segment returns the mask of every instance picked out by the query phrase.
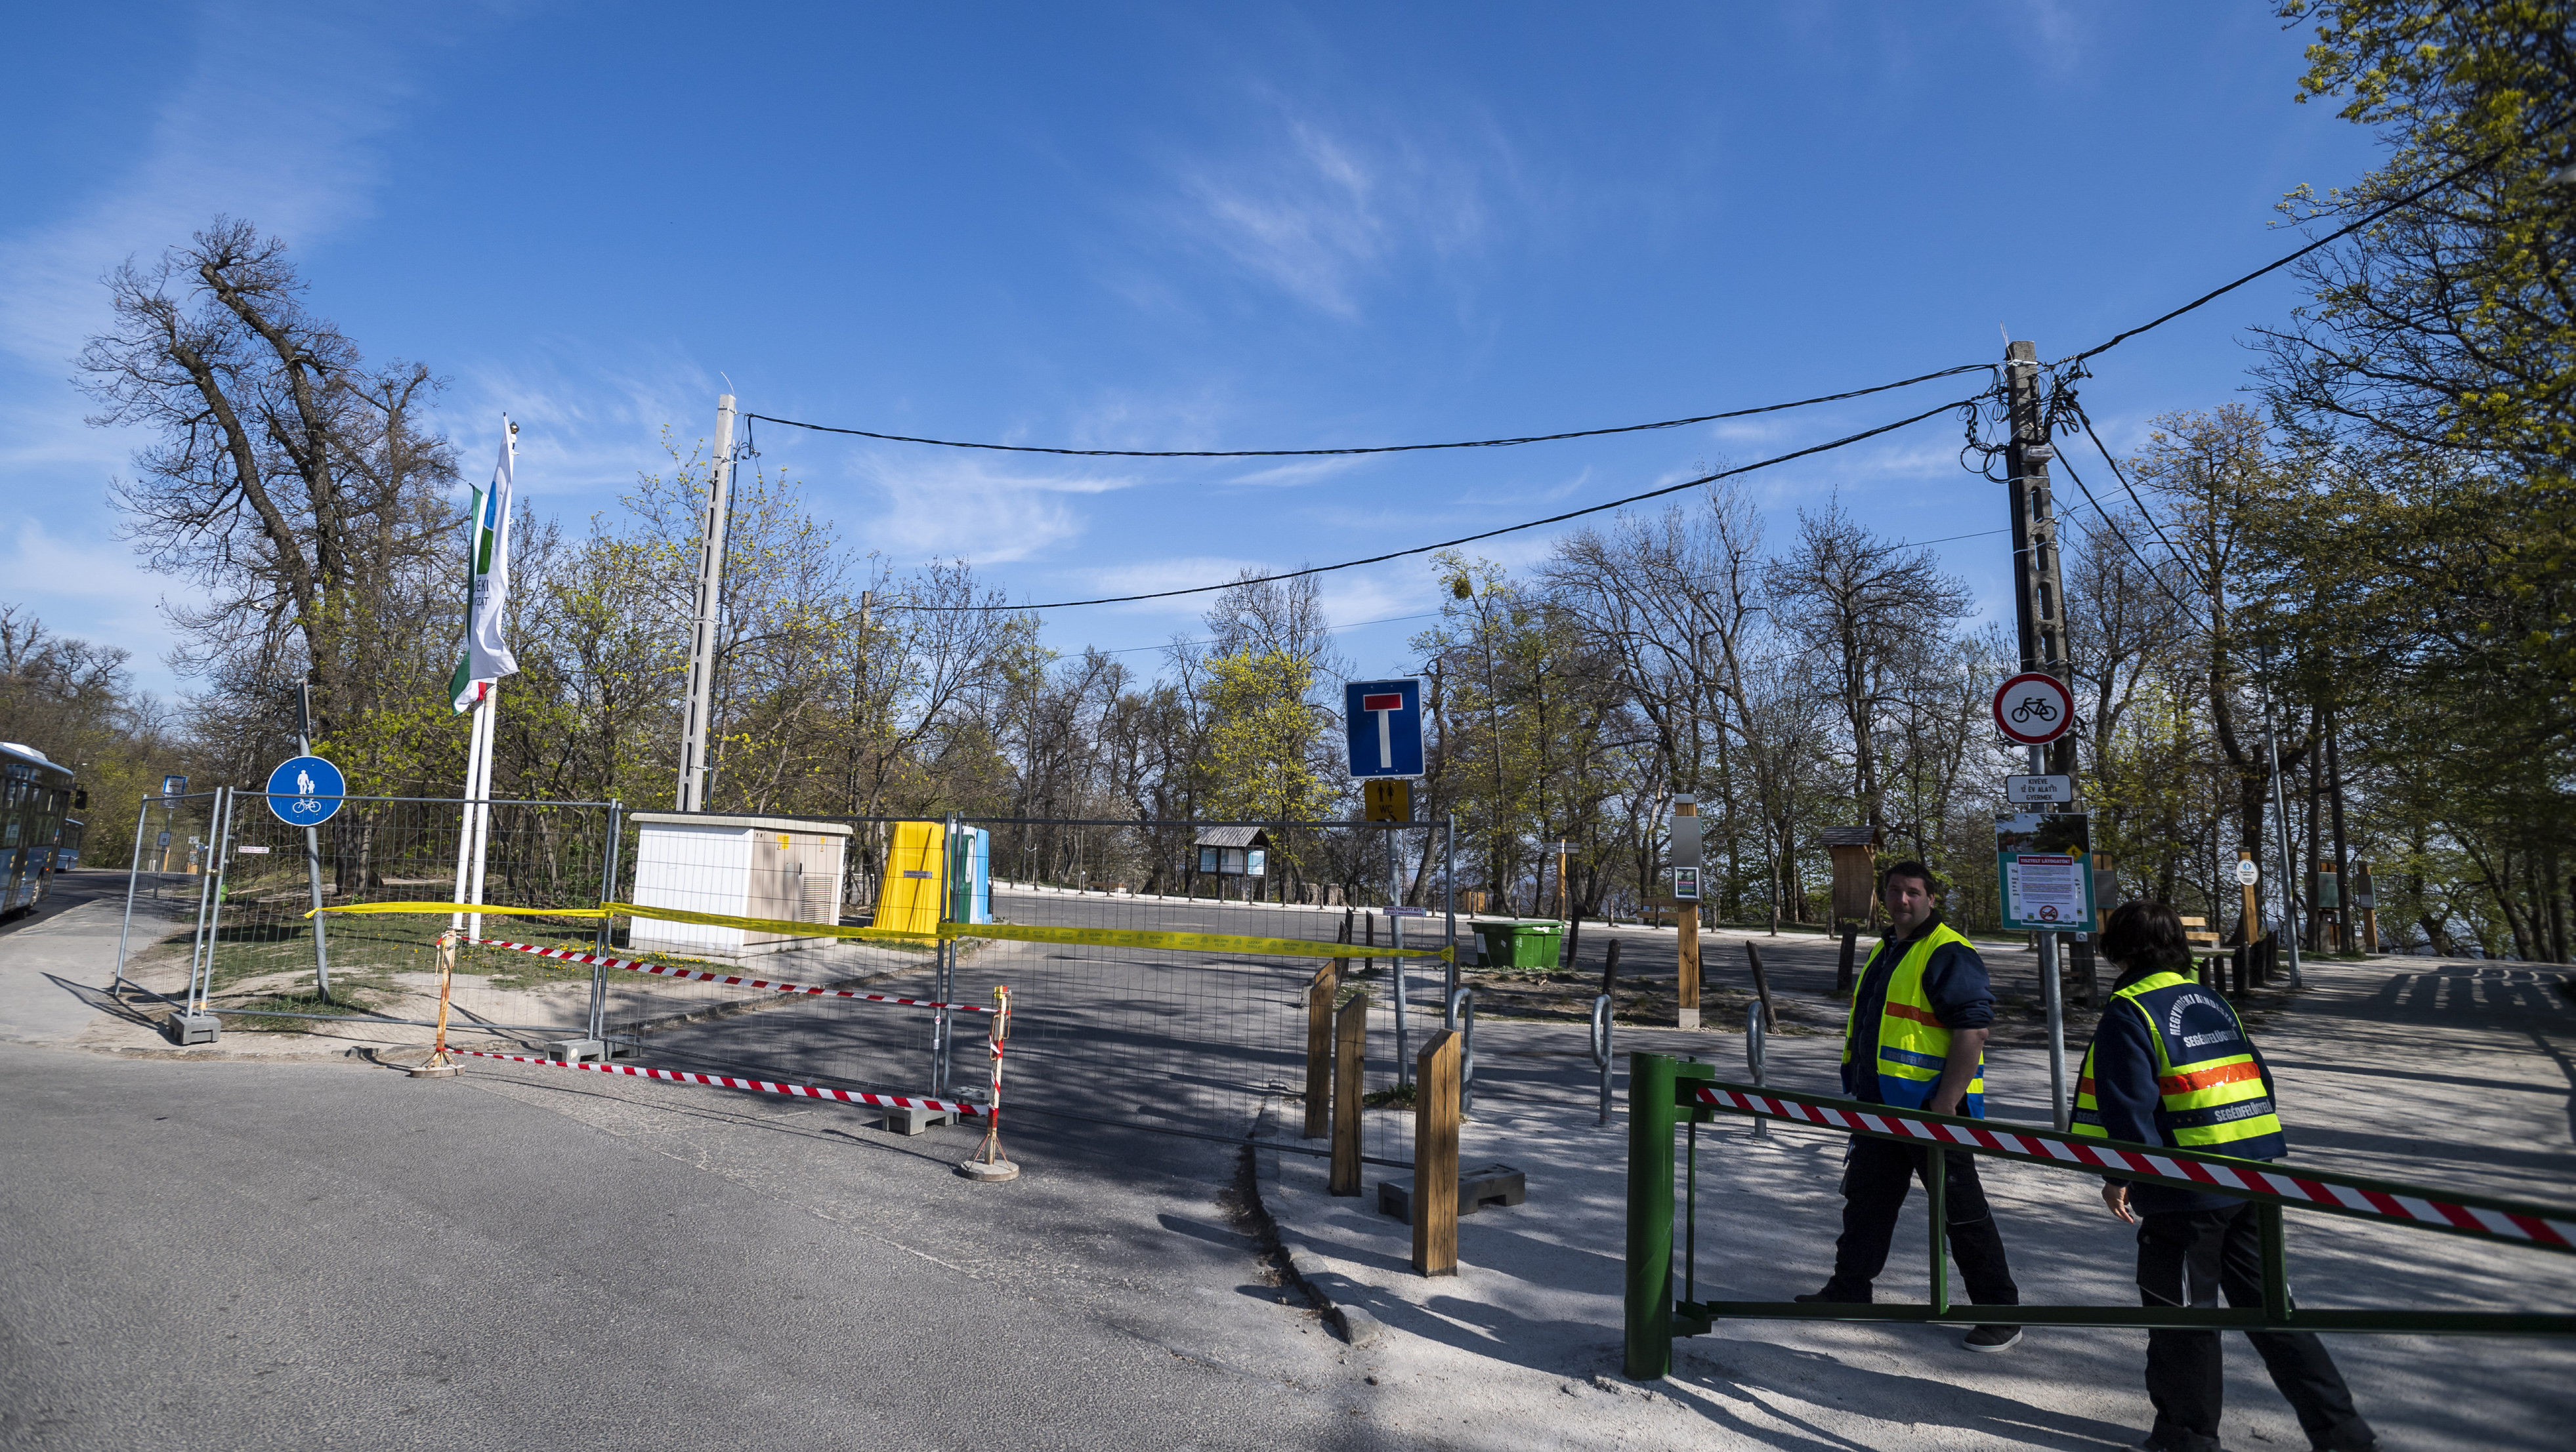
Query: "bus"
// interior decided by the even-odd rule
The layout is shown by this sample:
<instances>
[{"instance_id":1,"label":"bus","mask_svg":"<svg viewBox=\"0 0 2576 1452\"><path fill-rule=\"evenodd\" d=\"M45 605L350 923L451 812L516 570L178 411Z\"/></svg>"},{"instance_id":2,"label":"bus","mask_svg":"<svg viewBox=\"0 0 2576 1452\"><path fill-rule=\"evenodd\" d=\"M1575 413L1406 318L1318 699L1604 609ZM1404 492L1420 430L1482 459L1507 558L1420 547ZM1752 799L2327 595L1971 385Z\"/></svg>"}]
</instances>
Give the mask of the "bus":
<instances>
[{"instance_id":1,"label":"bus","mask_svg":"<svg viewBox=\"0 0 2576 1452\"><path fill-rule=\"evenodd\" d=\"M0 916L36 907L56 870L71 812L86 808L86 793L76 788L73 772L31 748L16 743L0 742ZM77 862L77 831L74 827L73 861Z\"/></svg>"}]
</instances>

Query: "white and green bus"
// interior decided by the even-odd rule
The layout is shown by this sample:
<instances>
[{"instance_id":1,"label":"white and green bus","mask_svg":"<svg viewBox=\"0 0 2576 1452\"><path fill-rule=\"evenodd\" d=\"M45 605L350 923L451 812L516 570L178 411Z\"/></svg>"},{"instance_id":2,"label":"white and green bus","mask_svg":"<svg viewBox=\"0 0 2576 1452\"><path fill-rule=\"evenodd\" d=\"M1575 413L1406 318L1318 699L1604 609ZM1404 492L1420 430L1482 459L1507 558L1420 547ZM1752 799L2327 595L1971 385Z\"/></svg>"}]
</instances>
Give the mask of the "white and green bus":
<instances>
[{"instance_id":1,"label":"white and green bus","mask_svg":"<svg viewBox=\"0 0 2576 1452\"><path fill-rule=\"evenodd\" d=\"M83 803L72 772L30 747L0 741L0 915L34 908L46 890L58 865L69 831L73 863L77 861L79 827L69 815Z\"/></svg>"}]
</instances>

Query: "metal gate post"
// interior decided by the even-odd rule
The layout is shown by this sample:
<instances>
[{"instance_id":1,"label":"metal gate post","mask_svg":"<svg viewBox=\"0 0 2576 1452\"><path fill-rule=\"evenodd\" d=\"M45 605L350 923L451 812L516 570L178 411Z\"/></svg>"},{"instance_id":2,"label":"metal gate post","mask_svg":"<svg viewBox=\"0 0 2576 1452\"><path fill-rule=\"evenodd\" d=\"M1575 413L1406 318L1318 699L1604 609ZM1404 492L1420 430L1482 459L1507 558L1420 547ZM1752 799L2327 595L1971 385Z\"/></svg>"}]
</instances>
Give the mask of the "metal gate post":
<instances>
[{"instance_id":1,"label":"metal gate post","mask_svg":"<svg viewBox=\"0 0 2576 1452\"><path fill-rule=\"evenodd\" d=\"M604 902L617 900L616 885L622 836L622 803L613 799L609 805L599 901ZM604 1061L609 1053L605 1035L606 964L594 964L590 1008L585 1031L587 1037L598 1042ZM604 957L611 945L613 930L612 921L603 915L594 931L594 952Z\"/></svg>"},{"instance_id":2,"label":"metal gate post","mask_svg":"<svg viewBox=\"0 0 2576 1452\"><path fill-rule=\"evenodd\" d=\"M1443 1028L1459 1034L1462 1048L1459 1067L1459 1118L1472 1118L1473 1098L1475 1009L1472 988L1460 987L1450 991Z\"/></svg>"},{"instance_id":3,"label":"metal gate post","mask_svg":"<svg viewBox=\"0 0 2576 1452\"><path fill-rule=\"evenodd\" d=\"M1946 1253L1946 1151L1936 1143L1920 1151L1926 1156L1924 1177L1929 1215L1929 1277L1930 1299L1934 1316L1946 1314L1950 1308Z\"/></svg>"},{"instance_id":4,"label":"metal gate post","mask_svg":"<svg viewBox=\"0 0 2576 1452\"><path fill-rule=\"evenodd\" d=\"M1671 1290L1676 1060L1663 1056L1637 1052L1632 1054L1629 1082L1630 1131L1625 1258L1625 1374L1634 1381L1662 1379L1670 1370L1673 1309Z\"/></svg>"},{"instance_id":5,"label":"metal gate post","mask_svg":"<svg viewBox=\"0 0 2576 1452\"><path fill-rule=\"evenodd\" d=\"M1393 1000L1397 1053L1396 1057L1398 1086L1413 1083L1413 1060L1411 1056L1407 1010L1408 988L1407 960L1403 956L1403 917L1390 912L1388 918L1393 956L1389 960L1393 985ZM1389 871L1390 909L1403 906L1403 891L1398 849L1396 844L1397 828L1391 826L1386 829L1387 854Z\"/></svg>"},{"instance_id":6,"label":"metal gate post","mask_svg":"<svg viewBox=\"0 0 2576 1452\"><path fill-rule=\"evenodd\" d=\"M144 798L139 808L128 883L111 992L126 982L121 971L126 958L140 858L140 849L147 826L152 799Z\"/></svg>"},{"instance_id":7,"label":"metal gate post","mask_svg":"<svg viewBox=\"0 0 2576 1452\"><path fill-rule=\"evenodd\" d=\"M1444 943L1450 950L1446 975L1447 987L1453 992L1460 987L1460 967L1457 950L1456 929L1456 894L1454 868L1455 825L1454 816L1443 819L1443 857L1444 911L1446 918Z\"/></svg>"}]
</instances>

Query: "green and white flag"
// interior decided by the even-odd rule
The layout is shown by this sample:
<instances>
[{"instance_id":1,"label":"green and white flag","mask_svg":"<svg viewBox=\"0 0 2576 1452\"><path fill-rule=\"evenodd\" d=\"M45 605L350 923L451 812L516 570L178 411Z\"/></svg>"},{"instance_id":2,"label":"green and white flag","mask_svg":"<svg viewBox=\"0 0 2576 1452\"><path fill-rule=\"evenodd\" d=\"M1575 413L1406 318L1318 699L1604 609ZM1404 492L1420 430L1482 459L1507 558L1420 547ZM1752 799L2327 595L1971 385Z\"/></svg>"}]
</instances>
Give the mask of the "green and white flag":
<instances>
[{"instance_id":1,"label":"green and white flag","mask_svg":"<svg viewBox=\"0 0 2576 1452\"><path fill-rule=\"evenodd\" d=\"M452 710L461 715L483 700L500 677L517 672L518 666L503 633L508 589L508 547L517 426L505 420L505 433L491 486L474 491L469 519L467 640L450 682Z\"/></svg>"}]
</instances>

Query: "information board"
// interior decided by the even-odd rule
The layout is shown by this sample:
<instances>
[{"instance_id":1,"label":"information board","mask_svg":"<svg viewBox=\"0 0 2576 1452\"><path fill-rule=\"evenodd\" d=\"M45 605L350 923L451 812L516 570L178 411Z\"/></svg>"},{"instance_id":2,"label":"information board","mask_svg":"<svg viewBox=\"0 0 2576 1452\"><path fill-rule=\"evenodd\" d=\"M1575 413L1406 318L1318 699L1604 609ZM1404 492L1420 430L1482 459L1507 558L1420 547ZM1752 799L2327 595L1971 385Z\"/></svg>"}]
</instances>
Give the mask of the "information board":
<instances>
[{"instance_id":1,"label":"information board","mask_svg":"<svg viewBox=\"0 0 2576 1452\"><path fill-rule=\"evenodd\" d=\"M2094 880L2087 814L2001 814L1995 819L2003 928L2009 931L2089 931L2095 923Z\"/></svg>"}]
</instances>

